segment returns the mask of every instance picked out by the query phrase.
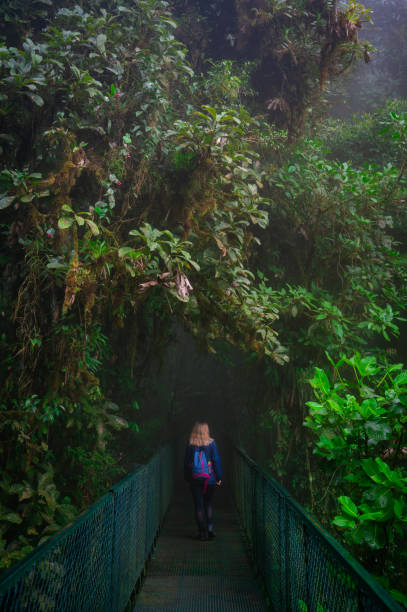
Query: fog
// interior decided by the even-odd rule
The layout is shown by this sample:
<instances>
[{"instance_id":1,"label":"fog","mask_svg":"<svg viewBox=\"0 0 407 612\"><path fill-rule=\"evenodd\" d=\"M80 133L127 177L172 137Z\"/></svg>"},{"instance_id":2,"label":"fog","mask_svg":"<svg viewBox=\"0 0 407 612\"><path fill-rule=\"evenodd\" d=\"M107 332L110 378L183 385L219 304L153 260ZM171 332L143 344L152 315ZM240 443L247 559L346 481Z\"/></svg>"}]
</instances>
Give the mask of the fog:
<instances>
[{"instance_id":1,"label":"fog","mask_svg":"<svg viewBox=\"0 0 407 612\"><path fill-rule=\"evenodd\" d=\"M339 79L330 89L327 93L327 100L332 106L332 116L344 118L354 113L370 111L382 106L386 99L403 98L407 97L407 0L371 0L364 3L367 8L371 9L372 22L362 24L359 40L368 41L374 49L369 55L371 60L366 63L362 57L344 77Z\"/></svg>"}]
</instances>

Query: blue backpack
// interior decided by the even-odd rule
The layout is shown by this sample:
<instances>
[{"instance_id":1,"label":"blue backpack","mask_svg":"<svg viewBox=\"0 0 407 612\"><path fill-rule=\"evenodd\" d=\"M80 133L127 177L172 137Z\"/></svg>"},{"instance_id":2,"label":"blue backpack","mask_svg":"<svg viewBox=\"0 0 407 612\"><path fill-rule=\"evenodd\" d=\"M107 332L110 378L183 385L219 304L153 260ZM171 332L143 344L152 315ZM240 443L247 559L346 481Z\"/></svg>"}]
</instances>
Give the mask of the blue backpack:
<instances>
[{"instance_id":1,"label":"blue backpack","mask_svg":"<svg viewBox=\"0 0 407 612\"><path fill-rule=\"evenodd\" d=\"M208 481L211 477L213 472L212 466L212 462L207 460L205 452L201 448L197 447L194 450L192 469L192 477L195 481L195 479L204 480L204 493L207 487Z\"/></svg>"}]
</instances>

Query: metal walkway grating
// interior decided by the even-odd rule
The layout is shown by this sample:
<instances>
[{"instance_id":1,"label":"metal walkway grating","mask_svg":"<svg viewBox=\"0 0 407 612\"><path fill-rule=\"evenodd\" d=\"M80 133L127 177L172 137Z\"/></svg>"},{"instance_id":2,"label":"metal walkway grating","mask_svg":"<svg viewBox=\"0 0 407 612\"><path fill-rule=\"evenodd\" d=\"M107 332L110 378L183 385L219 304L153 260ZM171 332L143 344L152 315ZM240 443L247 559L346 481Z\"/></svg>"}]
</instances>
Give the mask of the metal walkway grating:
<instances>
[{"instance_id":1,"label":"metal walkway grating","mask_svg":"<svg viewBox=\"0 0 407 612\"><path fill-rule=\"evenodd\" d=\"M154 611L201 612L265 612L268 608L247 556L235 514L228 504L220 506L227 495L227 491L215 491L219 495L214 499L216 540L206 542L201 542L194 539L196 529L193 515L192 500L187 491L175 495L175 500L171 506L147 572L147 576L137 600L134 612Z\"/></svg>"}]
</instances>

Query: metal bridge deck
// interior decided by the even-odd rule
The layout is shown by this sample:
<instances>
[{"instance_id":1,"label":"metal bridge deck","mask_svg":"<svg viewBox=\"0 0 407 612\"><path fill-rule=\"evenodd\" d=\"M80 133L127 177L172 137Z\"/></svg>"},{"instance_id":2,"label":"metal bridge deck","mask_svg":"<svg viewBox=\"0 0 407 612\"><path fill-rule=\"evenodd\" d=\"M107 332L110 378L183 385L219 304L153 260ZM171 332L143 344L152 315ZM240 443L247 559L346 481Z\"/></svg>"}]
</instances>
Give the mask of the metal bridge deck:
<instances>
[{"instance_id":1,"label":"metal bridge deck","mask_svg":"<svg viewBox=\"0 0 407 612\"><path fill-rule=\"evenodd\" d=\"M227 501L227 491L216 491L214 502L216 539L206 542L195 540L196 529L193 514L192 499L188 491L182 491L175 494L147 572L147 576L137 599L134 612L158 611L197 612L262 612L268 610L261 588L255 577L248 558L235 513Z\"/></svg>"}]
</instances>

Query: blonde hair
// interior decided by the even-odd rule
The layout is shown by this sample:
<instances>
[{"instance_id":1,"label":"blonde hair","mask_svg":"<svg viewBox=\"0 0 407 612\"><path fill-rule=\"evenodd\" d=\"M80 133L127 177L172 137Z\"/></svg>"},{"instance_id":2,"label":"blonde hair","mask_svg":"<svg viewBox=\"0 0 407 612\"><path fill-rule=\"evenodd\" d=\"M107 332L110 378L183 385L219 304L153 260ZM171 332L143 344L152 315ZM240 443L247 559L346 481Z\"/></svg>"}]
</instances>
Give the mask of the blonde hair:
<instances>
[{"instance_id":1,"label":"blonde hair","mask_svg":"<svg viewBox=\"0 0 407 612\"><path fill-rule=\"evenodd\" d=\"M201 446L205 446L209 444L212 440L210 436L208 423L196 421L194 425L191 432L189 440L189 445Z\"/></svg>"}]
</instances>

